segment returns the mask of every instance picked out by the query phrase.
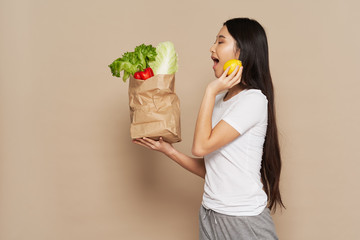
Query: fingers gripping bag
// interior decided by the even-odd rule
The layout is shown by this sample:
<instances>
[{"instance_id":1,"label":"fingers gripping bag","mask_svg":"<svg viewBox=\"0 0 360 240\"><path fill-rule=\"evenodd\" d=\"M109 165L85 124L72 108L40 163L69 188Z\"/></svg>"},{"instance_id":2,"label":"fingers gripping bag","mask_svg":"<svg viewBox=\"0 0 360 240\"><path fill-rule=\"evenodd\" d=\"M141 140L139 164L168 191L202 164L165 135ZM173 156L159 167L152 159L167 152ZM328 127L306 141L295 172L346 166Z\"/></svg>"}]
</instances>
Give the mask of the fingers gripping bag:
<instances>
[{"instance_id":1,"label":"fingers gripping bag","mask_svg":"<svg viewBox=\"0 0 360 240\"><path fill-rule=\"evenodd\" d=\"M122 58L117 59L109 66L114 76L120 77L120 71L124 71L123 79L124 83L130 77L128 92L131 124L130 129L131 138L135 138L148 137L157 140L161 137L166 141L170 143L181 142L180 101L175 92L175 74L178 68L177 61L177 53L172 42L167 41L161 43L155 48L150 45L141 45L135 48L133 53L125 53Z\"/></svg>"}]
</instances>

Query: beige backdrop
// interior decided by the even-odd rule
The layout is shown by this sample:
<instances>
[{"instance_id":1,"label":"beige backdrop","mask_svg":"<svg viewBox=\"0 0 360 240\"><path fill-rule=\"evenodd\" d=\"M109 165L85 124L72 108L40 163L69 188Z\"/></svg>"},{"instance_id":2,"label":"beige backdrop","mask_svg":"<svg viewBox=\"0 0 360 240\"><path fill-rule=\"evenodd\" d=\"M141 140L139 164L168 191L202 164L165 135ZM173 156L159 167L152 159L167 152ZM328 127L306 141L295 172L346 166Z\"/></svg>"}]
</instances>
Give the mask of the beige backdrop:
<instances>
[{"instance_id":1,"label":"beige backdrop","mask_svg":"<svg viewBox=\"0 0 360 240\"><path fill-rule=\"evenodd\" d=\"M182 142L175 145L178 149L190 155L195 120L205 86L214 78L209 50L223 22L232 17L248 17L257 19L267 31L269 43L271 68L276 97L277 116L283 161L282 195L288 209L273 216L280 239L360 239L357 217L359 213L358 200L360 196L358 182L360 164L359 137L360 133L359 80L360 53L359 4L354 1L130 1L117 0L88 1L0 0L0 132L1 147L0 152L0 240L52 240L185 239L198 239L198 211L200 206L204 182L159 153L149 151L131 143L129 132L129 113L126 82L112 76L107 65L127 51L142 43L155 45L166 40L174 41L179 57L179 70L176 76L176 91L181 100Z\"/></svg>"}]
</instances>

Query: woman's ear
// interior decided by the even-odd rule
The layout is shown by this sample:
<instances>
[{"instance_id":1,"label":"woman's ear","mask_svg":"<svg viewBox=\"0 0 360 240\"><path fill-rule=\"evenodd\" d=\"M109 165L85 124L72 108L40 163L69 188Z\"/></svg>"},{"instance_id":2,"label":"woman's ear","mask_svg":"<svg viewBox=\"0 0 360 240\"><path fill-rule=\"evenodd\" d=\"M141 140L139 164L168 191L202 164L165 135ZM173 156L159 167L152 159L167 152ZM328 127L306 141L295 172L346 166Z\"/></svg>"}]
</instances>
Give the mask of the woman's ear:
<instances>
[{"instance_id":1,"label":"woman's ear","mask_svg":"<svg viewBox=\"0 0 360 240\"><path fill-rule=\"evenodd\" d=\"M240 55L240 50L238 47L237 49L235 45L235 50L236 48L235 53L236 59L239 59Z\"/></svg>"}]
</instances>

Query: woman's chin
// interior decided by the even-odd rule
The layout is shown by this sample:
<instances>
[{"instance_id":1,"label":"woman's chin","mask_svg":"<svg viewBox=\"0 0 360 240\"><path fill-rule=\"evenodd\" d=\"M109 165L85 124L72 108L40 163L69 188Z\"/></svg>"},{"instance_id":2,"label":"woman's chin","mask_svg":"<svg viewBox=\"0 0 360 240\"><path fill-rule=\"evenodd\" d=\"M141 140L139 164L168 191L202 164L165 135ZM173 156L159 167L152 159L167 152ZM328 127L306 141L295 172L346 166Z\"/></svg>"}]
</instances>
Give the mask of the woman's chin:
<instances>
[{"instance_id":1,"label":"woman's chin","mask_svg":"<svg viewBox=\"0 0 360 240\"><path fill-rule=\"evenodd\" d=\"M218 73L220 72L215 69L214 70L214 74L216 78L219 78L220 77L222 73Z\"/></svg>"}]
</instances>

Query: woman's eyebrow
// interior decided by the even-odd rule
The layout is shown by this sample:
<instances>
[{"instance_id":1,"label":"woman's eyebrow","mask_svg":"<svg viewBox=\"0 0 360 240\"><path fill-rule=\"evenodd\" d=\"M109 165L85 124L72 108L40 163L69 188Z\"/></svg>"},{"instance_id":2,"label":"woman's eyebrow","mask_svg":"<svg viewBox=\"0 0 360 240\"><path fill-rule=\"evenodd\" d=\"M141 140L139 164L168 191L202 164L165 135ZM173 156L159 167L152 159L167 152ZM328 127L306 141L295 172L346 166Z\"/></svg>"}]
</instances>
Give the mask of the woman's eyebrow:
<instances>
[{"instance_id":1,"label":"woman's eyebrow","mask_svg":"<svg viewBox=\"0 0 360 240\"><path fill-rule=\"evenodd\" d=\"M219 35L218 38L227 38L225 36L221 35Z\"/></svg>"}]
</instances>

